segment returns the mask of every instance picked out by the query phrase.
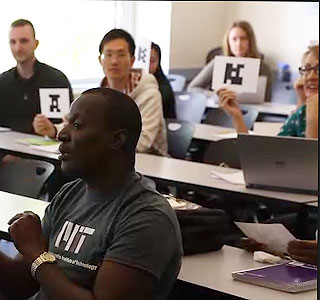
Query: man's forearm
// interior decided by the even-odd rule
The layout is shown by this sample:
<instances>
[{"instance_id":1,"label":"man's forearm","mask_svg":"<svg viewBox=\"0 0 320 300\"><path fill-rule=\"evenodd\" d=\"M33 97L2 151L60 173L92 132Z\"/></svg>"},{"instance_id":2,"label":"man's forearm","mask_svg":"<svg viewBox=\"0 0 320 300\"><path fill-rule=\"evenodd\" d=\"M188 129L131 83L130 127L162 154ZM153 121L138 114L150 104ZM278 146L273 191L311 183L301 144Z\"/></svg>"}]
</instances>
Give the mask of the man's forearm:
<instances>
[{"instance_id":1,"label":"man's forearm","mask_svg":"<svg viewBox=\"0 0 320 300\"><path fill-rule=\"evenodd\" d=\"M56 264L42 264L38 269L36 275L38 281L42 289L50 300L75 300L73 299L82 300L96 300L91 291L83 288L68 279L65 275L59 268Z\"/></svg>"},{"instance_id":2,"label":"man's forearm","mask_svg":"<svg viewBox=\"0 0 320 300\"><path fill-rule=\"evenodd\" d=\"M27 264L23 260L21 256L19 258L15 259L10 258L0 251L0 291L3 295L9 299L13 299L26 298L31 296L38 291L38 285L36 281L32 277L29 271Z\"/></svg>"}]
</instances>

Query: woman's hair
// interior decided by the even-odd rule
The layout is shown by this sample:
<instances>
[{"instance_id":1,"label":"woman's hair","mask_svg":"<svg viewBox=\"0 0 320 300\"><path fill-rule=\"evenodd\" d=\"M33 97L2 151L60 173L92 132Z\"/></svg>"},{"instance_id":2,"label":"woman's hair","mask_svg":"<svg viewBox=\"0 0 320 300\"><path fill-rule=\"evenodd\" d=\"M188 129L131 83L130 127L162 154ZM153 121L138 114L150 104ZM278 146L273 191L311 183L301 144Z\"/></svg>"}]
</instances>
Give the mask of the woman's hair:
<instances>
[{"instance_id":1,"label":"woman's hair","mask_svg":"<svg viewBox=\"0 0 320 300\"><path fill-rule=\"evenodd\" d=\"M158 65L156 70L155 73L162 72L161 63L161 50L159 46L160 45L154 44L156 43L151 42L151 49L155 50L157 52L158 58Z\"/></svg>"},{"instance_id":2,"label":"woman's hair","mask_svg":"<svg viewBox=\"0 0 320 300\"><path fill-rule=\"evenodd\" d=\"M152 42L151 45L151 49L155 50L157 53L159 59L158 61L158 65L156 70L154 74L153 75L157 78L158 82L162 80L165 76L161 67L161 51L160 46Z\"/></svg>"},{"instance_id":3,"label":"woman's hair","mask_svg":"<svg viewBox=\"0 0 320 300\"><path fill-rule=\"evenodd\" d=\"M155 50L156 51L159 58L158 63L158 65L153 75L154 75L159 85L159 90L161 94L162 98L163 109L164 117L167 118L176 118L175 98L174 95L171 85L169 81L165 75L161 67L161 52L160 47L156 44L152 42L151 45L151 49Z\"/></svg>"},{"instance_id":4,"label":"woman's hair","mask_svg":"<svg viewBox=\"0 0 320 300\"><path fill-rule=\"evenodd\" d=\"M307 57L311 52L314 56L319 58L319 45L312 45L314 46L309 46L307 51L303 54L301 61L302 64L304 64Z\"/></svg>"},{"instance_id":5,"label":"woman's hair","mask_svg":"<svg viewBox=\"0 0 320 300\"><path fill-rule=\"evenodd\" d=\"M248 52L245 57L256 58L261 58L261 55L258 50L255 35L252 27L248 22L244 21L235 21L230 27L226 33L223 40L223 51L224 55L229 56L233 56L235 55L231 52L228 40L230 32L233 28L238 27L245 31L246 32L249 43L248 48Z\"/></svg>"}]
</instances>

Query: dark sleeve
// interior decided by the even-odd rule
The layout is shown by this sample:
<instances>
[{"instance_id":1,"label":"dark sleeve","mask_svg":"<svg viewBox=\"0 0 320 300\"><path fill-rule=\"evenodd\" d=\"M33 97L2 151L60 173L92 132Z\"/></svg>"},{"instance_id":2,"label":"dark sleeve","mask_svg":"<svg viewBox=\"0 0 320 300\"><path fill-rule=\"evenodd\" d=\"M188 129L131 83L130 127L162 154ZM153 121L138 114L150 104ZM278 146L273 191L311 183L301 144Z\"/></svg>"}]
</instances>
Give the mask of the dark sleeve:
<instances>
[{"instance_id":1,"label":"dark sleeve","mask_svg":"<svg viewBox=\"0 0 320 300\"><path fill-rule=\"evenodd\" d=\"M265 102L271 102L272 94L272 83L273 79L272 72L268 65L263 62L261 62L260 73L259 75L262 75L267 77L267 83L265 97Z\"/></svg>"},{"instance_id":2,"label":"dark sleeve","mask_svg":"<svg viewBox=\"0 0 320 300\"><path fill-rule=\"evenodd\" d=\"M171 87L170 83L166 77L164 77L159 83L159 88L162 98L164 117L165 118L171 118L176 119L176 110L175 97Z\"/></svg>"}]
</instances>

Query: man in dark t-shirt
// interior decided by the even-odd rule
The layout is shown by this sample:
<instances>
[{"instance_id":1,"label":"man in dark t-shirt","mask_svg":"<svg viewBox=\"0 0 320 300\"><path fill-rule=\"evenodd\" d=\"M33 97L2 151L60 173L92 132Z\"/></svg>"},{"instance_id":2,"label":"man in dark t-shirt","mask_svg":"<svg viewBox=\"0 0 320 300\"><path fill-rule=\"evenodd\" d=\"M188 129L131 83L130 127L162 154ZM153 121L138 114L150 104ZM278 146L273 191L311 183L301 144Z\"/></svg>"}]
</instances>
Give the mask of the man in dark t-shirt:
<instances>
[{"instance_id":1,"label":"man in dark t-shirt","mask_svg":"<svg viewBox=\"0 0 320 300\"><path fill-rule=\"evenodd\" d=\"M16 215L9 221L11 238L20 253L14 260L0 253L0 292L9 299L23 299L38 292L36 300L87 299L134 300L165 300L178 275L181 266L182 244L179 225L175 213L165 198L154 189L154 182L135 172L135 150L141 131L141 117L138 106L130 97L118 91L107 88L96 88L85 92L71 105L69 117L66 126L59 132L58 137L61 142L60 151L61 168L63 172L78 179L65 185L48 206L41 224L39 217L31 212L27 212Z\"/></svg>"}]
</instances>

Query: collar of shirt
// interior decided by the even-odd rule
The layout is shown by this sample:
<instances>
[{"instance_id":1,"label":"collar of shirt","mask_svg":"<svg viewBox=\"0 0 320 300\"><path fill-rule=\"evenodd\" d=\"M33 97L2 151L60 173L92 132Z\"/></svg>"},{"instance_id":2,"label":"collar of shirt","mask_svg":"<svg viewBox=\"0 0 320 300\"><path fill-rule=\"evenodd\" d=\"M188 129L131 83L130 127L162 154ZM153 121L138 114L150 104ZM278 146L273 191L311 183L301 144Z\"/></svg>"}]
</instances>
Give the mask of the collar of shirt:
<instances>
[{"instance_id":1,"label":"collar of shirt","mask_svg":"<svg viewBox=\"0 0 320 300\"><path fill-rule=\"evenodd\" d=\"M121 91L124 93L128 95L129 94L136 88L138 84L141 79L142 75L142 70L140 69L132 69L129 74L129 79L126 86L125 90ZM109 86L108 81L106 77L104 77L101 82L100 87L104 87L109 88Z\"/></svg>"}]
</instances>

